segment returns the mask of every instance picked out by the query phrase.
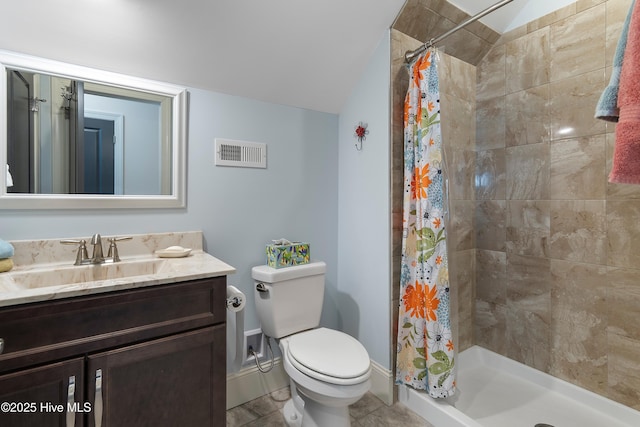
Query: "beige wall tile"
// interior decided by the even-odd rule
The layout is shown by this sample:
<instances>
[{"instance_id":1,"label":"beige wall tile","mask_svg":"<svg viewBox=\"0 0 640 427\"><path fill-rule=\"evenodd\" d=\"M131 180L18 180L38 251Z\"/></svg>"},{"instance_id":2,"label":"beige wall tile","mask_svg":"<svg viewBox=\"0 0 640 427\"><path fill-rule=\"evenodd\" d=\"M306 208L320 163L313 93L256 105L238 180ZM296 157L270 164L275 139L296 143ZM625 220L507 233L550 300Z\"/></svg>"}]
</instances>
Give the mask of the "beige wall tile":
<instances>
[{"instance_id":1,"label":"beige wall tile","mask_svg":"<svg viewBox=\"0 0 640 427\"><path fill-rule=\"evenodd\" d=\"M475 184L475 198L480 200L499 199L506 199L506 154L505 149L494 149L492 150L484 150L476 152L475 165L475 182L471 185Z\"/></svg>"},{"instance_id":2,"label":"beige wall tile","mask_svg":"<svg viewBox=\"0 0 640 427\"><path fill-rule=\"evenodd\" d=\"M514 147L506 148L507 189L506 193L507 199L516 200L545 199L549 198L549 143L540 143Z\"/></svg>"},{"instance_id":3,"label":"beige wall tile","mask_svg":"<svg viewBox=\"0 0 640 427\"><path fill-rule=\"evenodd\" d=\"M619 267L636 268L640 265L640 226L640 200L629 200L627 201L607 201L607 244L608 248L607 259L607 265Z\"/></svg>"},{"instance_id":4,"label":"beige wall tile","mask_svg":"<svg viewBox=\"0 0 640 427\"><path fill-rule=\"evenodd\" d=\"M499 97L476 102L476 150L482 150L500 148L505 148L505 96Z\"/></svg>"},{"instance_id":5,"label":"beige wall tile","mask_svg":"<svg viewBox=\"0 0 640 427\"><path fill-rule=\"evenodd\" d=\"M449 180L449 195L451 200L473 200L474 196L473 191L475 152L468 150L448 150L446 155L447 167L448 171L447 176Z\"/></svg>"},{"instance_id":6,"label":"beige wall tile","mask_svg":"<svg viewBox=\"0 0 640 427\"><path fill-rule=\"evenodd\" d=\"M458 31L452 34L437 44L437 47L442 49L448 54L471 64L477 64L491 47L491 44L465 28ZM441 32L434 35L439 36Z\"/></svg>"},{"instance_id":7,"label":"beige wall tile","mask_svg":"<svg viewBox=\"0 0 640 427\"><path fill-rule=\"evenodd\" d=\"M541 257L523 256L509 253L507 256L507 303L520 309L538 314L544 321L548 323L550 312L551 282L550 269L550 259Z\"/></svg>"},{"instance_id":8,"label":"beige wall tile","mask_svg":"<svg viewBox=\"0 0 640 427\"><path fill-rule=\"evenodd\" d=\"M408 0L393 24L393 28L402 32L424 43L445 33L470 16L466 13L444 0ZM444 50L447 54L460 59L470 64L476 65L499 37L498 33L480 22L476 22L451 35L439 43L438 47Z\"/></svg>"},{"instance_id":9,"label":"beige wall tile","mask_svg":"<svg viewBox=\"0 0 640 427\"><path fill-rule=\"evenodd\" d=\"M476 247L479 249L506 252L506 200L485 200L476 202L476 207L475 211L476 219L475 225L476 235Z\"/></svg>"},{"instance_id":10,"label":"beige wall tile","mask_svg":"<svg viewBox=\"0 0 640 427\"><path fill-rule=\"evenodd\" d=\"M431 38L434 37L433 33L440 33L456 26L451 20L445 18L433 9L424 4L426 2L412 1L407 1L403 9L397 17L393 27L405 34L424 43Z\"/></svg>"},{"instance_id":11,"label":"beige wall tile","mask_svg":"<svg viewBox=\"0 0 640 427\"><path fill-rule=\"evenodd\" d=\"M462 99L441 91L440 95L441 105L441 121L443 130L446 129L443 133L443 140L446 148L454 150L474 150L476 136L474 131L474 127L468 124L475 122L476 113L474 103Z\"/></svg>"},{"instance_id":12,"label":"beige wall tile","mask_svg":"<svg viewBox=\"0 0 640 427\"><path fill-rule=\"evenodd\" d=\"M507 341L506 337L507 319L507 310L506 305L500 305L477 299L475 303L475 321L474 325L475 343L503 355L507 355Z\"/></svg>"},{"instance_id":13,"label":"beige wall tile","mask_svg":"<svg viewBox=\"0 0 640 427\"><path fill-rule=\"evenodd\" d=\"M446 0L418 0L418 2L426 5L436 11L443 17L448 19L454 22L460 22L470 16Z\"/></svg>"},{"instance_id":14,"label":"beige wall tile","mask_svg":"<svg viewBox=\"0 0 640 427\"><path fill-rule=\"evenodd\" d=\"M603 69L605 65L603 52L605 48L605 5L601 4L583 11L561 21L555 23L550 26L550 81L557 81L591 71Z\"/></svg>"},{"instance_id":15,"label":"beige wall tile","mask_svg":"<svg viewBox=\"0 0 640 427\"><path fill-rule=\"evenodd\" d=\"M577 6L576 2L571 4L551 13L544 16L526 25L529 32L535 31L541 28L546 27L566 18L572 16L576 14Z\"/></svg>"},{"instance_id":16,"label":"beige wall tile","mask_svg":"<svg viewBox=\"0 0 640 427\"><path fill-rule=\"evenodd\" d=\"M606 0L577 0L576 5L576 12L579 13L587 9L600 4L604 3Z\"/></svg>"},{"instance_id":17,"label":"beige wall tile","mask_svg":"<svg viewBox=\"0 0 640 427\"><path fill-rule=\"evenodd\" d=\"M506 94L506 49L504 44L499 46L494 46L482 60L477 68L477 100L482 100L495 98Z\"/></svg>"},{"instance_id":18,"label":"beige wall tile","mask_svg":"<svg viewBox=\"0 0 640 427\"><path fill-rule=\"evenodd\" d=\"M393 65L397 68L405 68L404 63L404 56L407 50L413 50L418 48L422 43L421 41L399 31L391 28L391 41L390 52ZM405 91L407 88L398 87L394 87L394 90Z\"/></svg>"},{"instance_id":19,"label":"beige wall tile","mask_svg":"<svg viewBox=\"0 0 640 427\"><path fill-rule=\"evenodd\" d=\"M549 39L549 29L546 27L537 31L530 33L525 36L516 39L506 44L506 93L510 93L519 91L544 84L549 82L550 62Z\"/></svg>"},{"instance_id":20,"label":"beige wall tile","mask_svg":"<svg viewBox=\"0 0 640 427\"><path fill-rule=\"evenodd\" d=\"M547 373L550 365L550 313L551 295L550 260L546 258L524 256L508 254L507 259L507 356Z\"/></svg>"},{"instance_id":21,"label":"beige wall tile","mask_svg":"<svg viewBox=\"0 0 640 427\"><path fill-rule=\"evenodd\" d=\"M440 92L454 97L469 103L469 106L474 108L476 97L476 67L449 55L437 55L440 59L439 65L439 77L441 75Z\"/></svg>"},{"instance_id":22,"label":"beige wall tile","mask_svg":"<svg viewBox=\"0 0 640 427\"><path fill-rule=\"evenodd\" d=\"M506 243L507 253L512 254L540 257L548 256L549 250L550 220L550 202L547 200L509 200L507 203L507 216Z\"/></svg>"},{"instance_id":23,"label":"beige wall tile","mask_svg":"<svg viewBox=\"0 0 640 427\"><path fill-rule=\"evenodd\" d=\"M507 262L506 253L502 252L486 250L476 250L476 297L480 300L490 303L504 305L507 301Z\"/></svg>"},{"instance_id":24,"label":"beige wall tile","mask_svg":"<svg viewBox=\"0 0 640 427\"><path fill-rule=\"evenodd\" d=\"M550 249L550 256L555 259L602 265L606 264L607 239L606 234L607 225L606 216L606 202L602 200L560 200L551 202Z\"/></svg>"},{"instance_id":25,"label":"beige wall tile","mask_svg":"<svg viewBox=\"0 0 640 427\"><path fill-rule=\"evenodd\" d=\"M638 307L640 307L640 269L636 268L609 268L608 273L608 281L607 294L609 325L609 332L615 334L632 338L636 340L640 340L640 322L638 322Z\"/></svg>"},{"instance_id":26,"label":"beige wall tile","mask_svg":"<svg viewBox=\"0 0 640 427\"><path fill-rule=\"evenodd\" d=\"M472 346L474 342L475 294L475 254L476 250L467 250L452 253L450 264L449 263L451 282L452 303L455 295L457 307L457 316L454 317L458 323L457 327L454 332L458 334L457 350L461 351Z\"/></svg>"},{"instance_id":27,"label":"beige wall tile","mask_svg":"<svg viewBox=\"0 0 640 427\"><path fill-rule=\"evenodd\" d=\"M576 139L553 141L550 146L550 198L555 199L601 199L605 197L606 188L604 178L606 163L606 147L605 134Z\"/></svg>"},{"instance_id":28,"label":"beige wall tile","mask_svg":"<svg viewBox=\"0 0 640 427\"><path fill-rule=\"evenodd\" d=\"M623 404L635 409L640 410L640 365L638 362L638 350L640 347L640 341L618 335L614 333L608 333L609 352L608 359L608 374L609 390L608 395L613 399Z\"/></svg>"},{"instance_id":29,"label":"beige wall tile","mask_svg":"<svg viewBox=\"0 0 640 427\"><path fill-rule=\"evenodd\" d=\"M527 25L523 25L501 35L495 46L505 45L510 42L521 37L525 36L529 33Z\"/></svg>"},{"instance_id":30,"label":"beige wall tile","mask_svg":"<svg viewBox=\"0 0 640 427\"><path fill-rule=\"evenodd\" d=\"M607 354L607 312L606 289L602 284L607 281L606 267L552 260L551 267L552 288L551 293L552 330L551 373L558 377L600 394L606 394L608 385Z\"/></svg>"},{"instance_id":31,"label":"beige wall tile","mask_svg":"<svg viewBox=\"0 0 640 427\"><path fill-rule=\"evenodd\" d=\"M508 357L544 372L548 372L550 365L550 328L548 316L541 316L538 312L534 312L521 308L519 304L509 302L506 308L506 324L507 346L506 353ZM529 301L534 305L539 306L545 303L545 299L540 295L537 299L530 298Z\"/></svg>"},{"instance_id":32,"label":"beige wall tile","mask_svg":"<svg viewBox=\"0 0 640 427\"><path fill-rule=\"evenodd\" d=\"M475 248L474 215L474 202L471 200L450 200L450 225L448 233L448 243L450 250L457 251L467 250Z\"/></svg>"},{"instance_id":33,"label":"beige wall tile","mask_svg":"<svg viewBox=\"0 0 640 427\"><path fill-rule=\"evenodd\" d=\"M549 96L549 85L545 84L544 85L516 92L511 93L506 96L505 141L507 146L512 146L532 144L550 141L550 123L548 110Z\"/></svg>"},{"instance_id":34,"label":"beige wall tile","mask_svg":"<svg viewBox=\"0 0 640 427\"><path fill-rule=\"evenodd\" d=\"M605 122L594 118L595 107L605 86L604 75L604 68L599 70L589 72L550 83L550 91L549 114L552 140L594 135L605 133L606 129Z\"/></svg>"}]
</instances>

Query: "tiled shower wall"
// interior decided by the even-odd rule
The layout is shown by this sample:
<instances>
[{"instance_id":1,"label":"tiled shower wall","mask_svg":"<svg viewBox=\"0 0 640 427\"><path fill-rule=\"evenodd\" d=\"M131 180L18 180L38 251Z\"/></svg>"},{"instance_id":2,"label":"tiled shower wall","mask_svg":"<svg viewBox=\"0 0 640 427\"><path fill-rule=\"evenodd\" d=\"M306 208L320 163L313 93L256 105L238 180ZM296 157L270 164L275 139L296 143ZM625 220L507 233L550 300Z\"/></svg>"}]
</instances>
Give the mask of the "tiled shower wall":
<instances>
[{"instance_id":1,"label":"tiled shower wall","mask_svg":"<svg viewBox=\"0 0 640 427\"><path fill-rule=\"evenodd\" d=\"M615 126L593 118L595 106L610 76L613 53L631 0L582 0L502 36L477 67L476 212L476 288L475 343L640 410L640 199L640 186L607 183L613 148Z\"/></svg>"},{"instance_id":2,"label":"tiled shower wall","mask_svg":"<svg viewBox=\"0 0 640 427\"><path fill-rule=\"evenodd\" d=\"M482 30L465 33L465 44L453 38L445 42L441 72L443 135L450 142L447 152L452 183L452 222L449 227L453 299L458 351L475 343L640 410L640 186L610 184L605 180L611 165L615 126L593 118L595 105L610 76L613 53L631 0L580 0L571 5L502 36L496 43ZM394 320L397 316L402 213L402 103L409 82L402 55L441 30L418 35L419 26L411 21L456 23L462 20L445 0L409 0L392 31L392 120L393 296ZM478 64L468 48L479 45L487 53ZM495 44L487 49L482 39ZM456 58L478 65L478 69Z\"/></svg>"}]
</instances>

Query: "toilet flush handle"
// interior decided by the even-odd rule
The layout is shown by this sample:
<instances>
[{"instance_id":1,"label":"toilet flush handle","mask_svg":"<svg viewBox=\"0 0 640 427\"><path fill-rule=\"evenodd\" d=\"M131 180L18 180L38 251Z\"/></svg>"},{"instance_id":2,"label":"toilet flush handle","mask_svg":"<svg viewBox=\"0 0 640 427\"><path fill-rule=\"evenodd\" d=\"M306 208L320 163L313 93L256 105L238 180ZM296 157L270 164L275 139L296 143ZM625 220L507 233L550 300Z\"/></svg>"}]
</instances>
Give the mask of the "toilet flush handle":
<instances>
[{"instance_id":1,"label":"toilet flush handle","mask_svg":"<svg viewBox=\"0 0 640 427\"><path fill-rule=\"evenodd\" d=\"M256 290L259 292L263 292L268 293L269 291L265 284L261 282L256 285Z\"/></svg>"}]
</instances>

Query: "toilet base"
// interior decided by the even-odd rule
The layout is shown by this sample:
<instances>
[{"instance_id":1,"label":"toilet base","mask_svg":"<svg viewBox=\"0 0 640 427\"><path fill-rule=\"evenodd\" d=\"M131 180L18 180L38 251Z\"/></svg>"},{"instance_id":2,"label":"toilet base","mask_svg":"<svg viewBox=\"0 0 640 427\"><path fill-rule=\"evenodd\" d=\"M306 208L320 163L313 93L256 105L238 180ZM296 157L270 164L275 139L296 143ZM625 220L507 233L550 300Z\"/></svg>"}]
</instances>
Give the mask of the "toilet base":
<instances>
[{"instance_id":1,"label":"toilet base","mask_svg":"<svg viewBox=\"0 0 640 427\"><path fill-rule=\"evenodd\" d=\"M301 400L296 404L293 398L287 401L282 411L286 423L288 427L351 427L348 407L330 407L322 405L312 401L305 402L299 397L296 398Z\"/></svg>"},{"instance_id":2,"label":"toilet base","mask_svg":"<svg viewBox=\"0 0 640 427\"><path fill-rule=\"evenodd\" d=\"M286 403L283 408L283 414L286 423L288 427L302 427L302 415L295 407L293 399L289 399Z\"/></svg>"}]
</instances>

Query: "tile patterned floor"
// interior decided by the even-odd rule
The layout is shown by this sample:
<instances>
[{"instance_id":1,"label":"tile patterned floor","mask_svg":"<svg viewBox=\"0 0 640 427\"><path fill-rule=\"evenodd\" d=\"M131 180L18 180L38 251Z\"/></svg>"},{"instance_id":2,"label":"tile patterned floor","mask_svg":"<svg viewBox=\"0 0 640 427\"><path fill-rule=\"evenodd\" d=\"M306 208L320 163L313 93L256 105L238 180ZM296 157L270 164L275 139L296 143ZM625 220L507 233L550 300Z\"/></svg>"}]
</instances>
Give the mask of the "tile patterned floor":
<instances>
[{"instance_id":1,"label":"tile patterned floor","mask_svg":"<svg viewBox=\"0 0 640 427\"><path fill-rule=\"evenodd\" d=\"M372 394L368 393L359 401L350 407L350 411L352 427L434 427L432 425L399 403L388 406ZM227 427L287 427L280 410L290 397L289 388L287 387L234 408L227 411Z\"/></svg>"}]
</instances>

